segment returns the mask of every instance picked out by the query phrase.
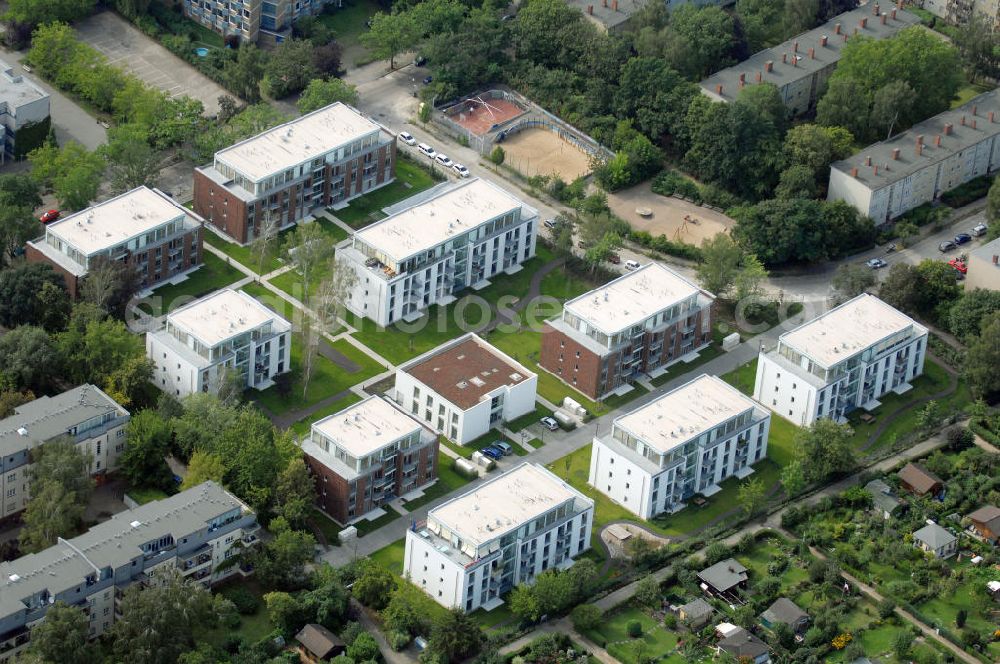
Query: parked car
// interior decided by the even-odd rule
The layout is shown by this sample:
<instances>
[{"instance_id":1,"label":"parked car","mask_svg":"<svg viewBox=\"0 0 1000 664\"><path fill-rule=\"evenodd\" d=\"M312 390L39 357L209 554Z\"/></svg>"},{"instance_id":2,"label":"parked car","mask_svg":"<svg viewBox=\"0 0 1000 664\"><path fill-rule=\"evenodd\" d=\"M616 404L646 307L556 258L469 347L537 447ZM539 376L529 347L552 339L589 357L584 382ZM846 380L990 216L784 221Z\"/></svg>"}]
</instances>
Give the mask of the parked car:
<instances>
[{"instance_id":1,"label":"parked car","mask_svg":"<svg viewBox=\"0 0 1000 664\"><path fill-rule=\"evenodd\" d=\"M969 234L965 233L960 233L955 236L953 242L957 245L961 245L970 242L972 238Z\"/></svg>"},{"instance_id":2,"label":"parked car","mask_svg":"<svg viewBox=\"0 0 1000 664\"><path fill-rule=\"evenodd\" d=\"M610 252L607 257L607 262L614 264L620 264L621 260L620 256L614 252Z\"/></svg>"},{"instance_id":3,"label":"parked car","mask_svg":"<svg viewBox=\"0 0 1000 664\"><path fill-rule=\"evenodd\" d=\"M429 145L424 143L421 143L417 145L419 151L429 158L434 159L437 155L436 151Z\"/></svg>"},{"instance_id":4,"label":"parked car","mask_svg":"<svg viewBox=\"0 0 1000 664\"><path fill-rule=\"evenodd\" d=\"M60 217L61 211L54 209L50 209L41 215L39 219L43 224L47 224L52 222L56 220Z\"/></svg>"},{"instance_id":5,"label":"parked car","mask_svg":"<svg viewBox=\"0 0 1000 664\"><path fill-rule=\"evenodd\" d=\"M979 223L971 230L971 234L976 237L979 237L987 233L988 228L987 224L983 223Z\"/></svg>"},{"instance_id":6,"label":"parked car","mask_svg":"<svg viewBox=\"0 0 1000 664\"><path fill-rule=\"evenodd\" d=\"M885 253L888 254L893 252L897 250L897 246L895 243L891 243L885 246Z\"/></svg>"},{"instance_id":7,"label":"parked car","mask_svg":"<svg viewBox=\"0 0 1000 664\"><path fill-rule=\"evenodd\" d=\"M951 241L945 241L938 244L938 249L941 253L945 253L952 250L956 248L956 245Z\"/></svg>"},{"instance_id":8,"label":"parked car","mask_svg":"<svg viewBox=\"0 0 1000 664\"><path fill-rule=\"evenodd\" d=\"M555 218L551 218L543 221L543 225L547 228L552 229L557 229L558 224Z\"/></svg>"},{"instance_id":9,"label":"parked car","mask_svg":"<svg viewBox=\"0 0 1000 664\"><path fill-rule=\"evenodd\" d=\"M481 452L486 456L492 459L496 460L500 460L503 456L502 451L497 448L490 446L482 449Z\"/></svg>"},{"instance_id":10,"label":"parked car","mask_svg":"<svg viewBox=\"0 0 1000 664\"><path fill-rule=\"evenodd\" d=\"M867 266L872 269L878 269L886 267L888 264L886 261L880 258L873 258L865 262Z\"/></svg>"},{"instance_id":11,"label":"parked car","mask_svg":"<svg viewBox=\"0 0 1000 664\"><path fill-rule=\"evenodd\" d=\"M423 79L423 83L426 84L424 85L429 84L433 81L433 77L429 75Z\"/></svg>"},{"instance_id":12,"label":"parked car","mask_svg":"<svg viewBox=\"0 0 1000 664\"><path fill-rule=\"evenodd\" d=\"M514 450L506 441L498 440L491 445L500 450L504 455L508 455L512 454Z\"/></svg>"},{"instance_id":13,"label":"parked car","mask_svg":"<svg viewBox=\"0 0 1000 664\"><path fill-rule=\"evenodd\" d=\"M454 163L452 167L453 170L459 177L466 178L470 177L470 172L467 167L462 164L458 163Z\"/></svg>"},{"instance_id":14,"label":"parked car","mask_svg":"<svg viewBox=\"0 0 1000 664\"><path fill-rule=\"evenodd\" d=\"M962 274L967 274L967 267L966 263L959 258L954 258L948 261L948 265L952 267Z\"/></svg>"},{"instance_id":15,"label":"parked car","mask_svg":"<svg viewBox=\"0 0 1000 664\"><path fill-rule=\"evenodd\" d=\"M557 420L552 417L547 416L541 418L540 421L541 424L551 431L556 431L560 428Z\"/></svg>"},{"instance_id":16,"label":"parked car","mask_svg":"<svg viewBox=\"0 0 1000 664\"><path fill-rule=\"evenodd\" d=\"M425 65L428 59L424 56L419 56L413 60L413 65L416 67L421 67Z\"/></svg>"},{"instance_id":17,"label":"parked car","mask_svg":"<svg viewBox=\"0 0 1000 664\"><path fill-rule=\"evenodd\" d=\"M625 265L626 269L631 270L629 271L639 269L640 265L638 261L629 259L625 261Z\"/></svg>"},{"instance_id":18,"label":"parked car","mask_svg":"<svg viewBox=\"0 0 1000 664\"><path fill-rule=\"evenodd\" d=\"M399 139L408 145L413 146L417 144L416 140L410 133L403 131L398 134Z\"/></svg>"},{"instance_id":19,"label":"parked car","mask_svg":"<svg viewBox=\"0 0 1000 664\"><path fill-rule=\"evenodd\" d=\"M454 163L448 156L443 153L438 153L435 158L438 163L447 168L451 168L454 164Z\"/></svg>"}]
</instances>

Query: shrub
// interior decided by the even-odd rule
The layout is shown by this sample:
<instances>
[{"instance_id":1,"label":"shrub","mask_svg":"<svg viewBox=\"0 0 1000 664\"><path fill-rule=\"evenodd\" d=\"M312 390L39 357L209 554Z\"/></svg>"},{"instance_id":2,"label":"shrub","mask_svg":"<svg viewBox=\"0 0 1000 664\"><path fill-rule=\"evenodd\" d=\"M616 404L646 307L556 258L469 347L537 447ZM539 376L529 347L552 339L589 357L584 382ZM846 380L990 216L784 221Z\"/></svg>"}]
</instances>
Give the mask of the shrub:
<instances>
[{"instance_id":1,"label":"shrub","mask_svg":"<svg viewBox=\"0 0 1000 664\"><path fill-rule=\"evenodd\" d=\"M395 651L402 651L410 643L411 639L407 633L399 631L391 631L388 635L388 641L391 648Z\"/></svg>"},{"instance_id":2,"label":"shrub","mask_svg":"<svg viewBox=\"0 0 1000 664\"><path fill-rule=\"evenodd\" d=\"M503 148L499 145L494 147L490 155L490 160L495 164L500 165L504 163L505 159L505 152Z\"/></svg>"},{"instance_id":3,"label":"shrub","mask_svg":"<svg viewBox=\"0 0 1000 664\"><path fill-rule=\"evenodd\" d=\"M637 638L642 636L642 628L641 623L637 620L633 620L628 622L627 627L627 634L632 638Z\"/></svg>"},{"instance_id":4,"label":"shrub","mask_svg":"<svg viewBox=\"0 0 1000 664\"><path fill-rule=\"evenodd\" d=\"M677 625L678 621L676 615L672 613L667 613L664 617L664 626L668 629L675 629Z\"/></svg>"},{"instance_id":5,"label":"shrub","mask_svg":"<svg viewBox=\"0 0 1000 664\"><path fill-rule=\"evenodd\" d=\"M235 605L237 611L243 615L250 615L256 613L260 606L261 602L260 598L243 586L233 586L225 591L224 595Z\"/></svg>"},{"instance_id":6,"label":"shrub","mask_svg":"<svg viewBox=\"0 0 1000 664\"><path fill-rule=\"evenodd\" d=\"M593 604L581 604L574 608L571 614L571 618L574 628L579 631L587 631L593 629L599 625L603 615L600 609Z\"/></svg>"},{"instance_id":7,"label":"shrub","mask_svg":"<svg viewBox=\"0 0 1000 664\"><path fill-rule=\"evenodd\" d=\"M883 598L878 604L877 608L879 616L884 620L893 615L896 607L895 603L890 598Z\"/></svg>"}]
</instances>

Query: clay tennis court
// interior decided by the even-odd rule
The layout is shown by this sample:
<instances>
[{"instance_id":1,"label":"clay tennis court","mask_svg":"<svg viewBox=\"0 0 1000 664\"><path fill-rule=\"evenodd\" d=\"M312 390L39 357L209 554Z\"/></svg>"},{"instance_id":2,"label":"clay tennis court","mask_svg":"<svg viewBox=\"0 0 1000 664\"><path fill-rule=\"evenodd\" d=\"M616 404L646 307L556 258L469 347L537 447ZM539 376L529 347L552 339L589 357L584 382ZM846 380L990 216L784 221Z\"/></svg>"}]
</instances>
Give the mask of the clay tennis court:
<instances>
[{"instance_id":1,"label":"clay tennis court","mask_svg":"<svg viewBox=\"0 0 1000 664\"><path fill-rule=\"evenodd\" d=\"M526 129L509 136L500 144L506 154L505 163L527 177L538 175L557 175L565 181L570 182L590 172L589 156L581 150L550 131L543 129Z\"/></svg>"},{"instance_id":2,"label":"clay tennis court","mask_svg":"<svg viewBox=\"0 0 1000 664\"><path fill-rule=\"evenodd\" d=\"M466 100L461 105L461 112L449 112L450 119L477 136L482 136L489 132L493 126L506 122L524 113L524 109L512 102L501 98L493 99L485 95L479 98Z\"/></svg>"},{"instance_id":3,"label":"clay tennis court","mask_svg":"<svg viewBox=\"0 0 1000 664\"><path fill-rule=\"evenodd\" d=\"M646 231L654 236L665 235L669 240L685 242L699 247L703 241L721 232L727 232L735 222L724 214L677 198L662 196L651 191L651 183L647 182L629 189L608 195L608 203L613 213L626 221L636 230ZM638 209L653 213L647 216L639 215Z\"/></svg>"}]
</instances>

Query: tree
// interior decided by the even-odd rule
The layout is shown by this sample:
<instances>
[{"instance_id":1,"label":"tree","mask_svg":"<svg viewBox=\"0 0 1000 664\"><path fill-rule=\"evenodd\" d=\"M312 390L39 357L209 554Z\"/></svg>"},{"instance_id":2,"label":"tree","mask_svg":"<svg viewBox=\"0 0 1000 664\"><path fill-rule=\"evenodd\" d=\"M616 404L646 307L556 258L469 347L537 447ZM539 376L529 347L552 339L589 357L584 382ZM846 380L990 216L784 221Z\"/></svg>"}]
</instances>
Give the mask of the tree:
<instances>
[{"instance_id":1,"label":"tree","mask_svg":"<svg viewBox=\"0 0 1000 664\"><path fill-rule=\"evenodd\" d=\"M123 319L127 306L140 289L141 278L134 265L112 260L105 256L98 256L90 259L87 274L82 283L80 295L83 300L94 304L115 318Z\"/></svg>"},{"instance_id":2,"label":"tree","mask_svg":"<svg viewBox=\"0 0 1000 664\"><path fill-rule=\"evenodd\" d=\"M1000 51L997 47L993 32L994 28L984 15L976 12L956 25L953 42L959 50L965 62L971 65L972 75L977 78L996 78L1000 73Z\"/></svg>"},{"instance_id":3,"label":"tree","mask_svg":"<svg viewBox=\"0 0 1000 664\"><path fill-rule=\"evenodd\" d=\"M781 484L787 497L793 497L802 492L806 485L805 473L802 460L794 459L782 469L781 476Z\"/></svg>"},{"instance_id":4,"label":"tree","mask_svg":"<svg viewBox=\"0 0 1000 664\"><path fill-rule=\"evenodd\" d=\"M490 156L490 160L495 164L499 166L503 164L505 160L505 153L504 149L500 145L496 145L491 152ZM1000 188L997 189L1000 191Z\"/></svg>"},{"instance_id":5,"label":"tree","mask_svg":"<svg viewBox=\"0 0 1000 664\"><path fill-rule=\"evenodd\" d=\"M533 623L538 621L542 614L537 597L532 587L522 584L516 586L511 592L509 599L511 612L523 622L528 622Z\"/></svg>"},{"instance_id":6,"label":"tree","mask_svg":"<svg viewBox=\"0 0 1000 664\"><path fill-rule=\"evenodd\" d=\"M0 272L0 325L11 329L20 325L34 325L41 324L48 314L39 296L46 284L56 289L59 295L52 300L60 302L57 306L62 310L69 301L63 278L47 263L22 263ZM55 294L49 293L50 298Z\"/></svg>"},{"instance_id":7,"label":"tree","mask_svg":"<svg viewBox=\"0 0 1000 664\"><path fill-rule=\"evenodd\" d=\"M122 321L105 318L82 319L76 315L82 309L79 304L74 311L67 329L58 335L57 339L64 362L67 377L77 383L92 381L99 384L107 384L113 375L134 358L146 358L143 340L130 332ZM95 308L99 316L104 316L103 312Z\"/></svg>"},{"instance_id":8,"label":"tree","mask_svg":"<svg viewBox=\"0 0 1000 664\"><path fill-rule=\"evenodd\" d=\"M13 259L27 241L37 236L39 230L38 221L34 218L33 210L42 204L37 184L28 174L0 174L0 249L4 250L6 260Z\"/></svg>"},{"instance_id":9,"label":"tree","mask_svg":"<svg viewBox=\"0 0 1000 664\"><path fill-rule=\"evenodd\" d=\"M319 77L320 73L313 61L313 45L306 40L292 38L282 41L271 54L264 67L264 75L261 82L262 91L271 98L280 99L303 90L310 81Z\"/></svg>"},{"instance_id":10,"label":"tree","mask_svg":"<svg viewBox=\"0 0 1000 664\"><path fill-rule=\"evenodd\" d=\"M45 614L45 619L34 626L31 633L30 652L38 656L45 662L59 662L63 664L90 664L96 660L96 653L89 639L89 619L82 609L70 606L61 601L57 601L48 608Z\"/></svg>"},{"instance_id":11,"label":"tree","mask_svg":"<svg viewBox=\"0 0 1000 664\"><path fill-rule=\"evenodd\" d=\"M306 579L305 565L313 559L316 542L313 536L307 532L293 530L283 517L277 517L270 522L269 529L274 537L263 546L252 549L249 556L262 585L269 588L292 590L303 586Z\"/></svg>"},{"instance_id":12,"label":"tree","mask_svg":"<svg viewBox=\"0 0 1000 664\"><path fill-rule=\"evenodd\" d=\"M174 664L182 653L193 648L195 636L202 627L212 625L217 619L212 595L204 586L183 577L179 569L165 567L154 572L154 582L145 587L141 584L133 584L126 589L119 606L121 614L115 621L109 633L113 651L117 661L144 662L151 664Z\"/></svg>"},{"instance_id":13,"label":"tree","mask_svg":"<svg viewBox=\"0 0 1000 664\"><path fill-rule=\"evenodd\" d=\"M305 114L337 102L341 102L352 106L357 104L359 96L356 87L339 79L334 78L329 80L319 79L314 79L310 81L297 102L297 107L301 113Z\"/></svg>"},{"instance_id":14,"label":"tree","mask_svg":"<svg viewBox=\"0 0 1000 664\"><path fill-rule=\"evenodd\" d=\"M1000 391L1000 313L995 312L991 316L984 320L980 336L969 344L965 361L964 374L974 398L993 399Z\"/></svg>"},{"instance_id":15,"label":"tree","mask_svg":"<svg viewBox=\"0 0 1000 664\"><path fill-rule=\"evenodd\" d=\"M826 92L817 102L816 120L820 124L830 128L837 127L843 128L855 137L864 138L872 136L869 121L870 110L865 90L861 83L852 78L830 78Z\"/></svg>"},{"instance_id":16,"label":"tree","mask_svg":"<svg viewBox=\"0 0 1000 664\"><path fill-rule=\"evenodd\" d=\"M662 593L659 582L654 576L645 576L637 585L633 598L636 603L642 606L655 608L659 608L661 603Z\"/></svg>"},{"instance_id":17,"label":"tree","mask_svg":"<svg viewBox=\"0 0 1000 664\"><path fill-rule=\"evenodd\" d=\"M817 187L816 180L812 171L809 167L802 165L793 165L782 171L775 193L775 198L782 199L805 199L817 197Z\"/></svg>"},{"instance_id":18,"label":"tree","mask_svg":"<svg viewBox=\"0 0 1000 664\"><path fill-rule=\"evenodd\" d=\"M333 77L339 75L341 72L343 49L339 43L335 41L330 41L326 43L318 45L314 45L312 56L313 66L323 75Z\"/></svg>"},{"instance_id":19,"label":"tree","mask_svg":"<svg viewBox=\"0 0 1000 664\"><path fill-rule=\"evenodd\" d=\"M552 68L559 68L563 63L564 58L572 58L581 45L568 43L561 37L568 34L579 36L580 32L573 32L585 20L579 11L565 3L554 0L536 0L519 9L518 17L511 29L511 39L516 59L534 63Z\"/></svg>"},{"instance_id":20,"label":"tree","mask_svg":"<svg viewBox=\"0 0 1000 664\"><path fill-rule=\"evenodd\" d=\"M84 17L92 13L96 4L96 0L10 0L7 4L7 10L6 19L33 25L52 22L71 22Z\"/></svg>"},{"instance_id":21,"label":"tree","mask_svg":"<svg viewBox=\"0 0 1000 664\"><path fill-rule=\"evenodd\" d=\"M1000 177L995 177L988 192L987 198L986 217L990 225L989 235L995 237L1000 230Z\"/></svg>"},{"instance_id":22,"label":"tree","mask_svg":"<svg viewBox=\"0 0 1000 664\"><path fill-rule=\"evenodd\" d=\"M283 517L294 527L301 527L305 522L315 498L316 491L314 482L304 461L300 458L295 458L290 461L285 469L278 475L274 491L274 513Z\"/></svg>"},{"instance_id":23,"label":"tree","mask_svg":"<svg viewBox=\"0 0 1000 664\"><path fill-rule=\"evenodd\" d=\"M366 559L358 563L358 575L352 588L352 592L355 598L364 605L376 610L382 610L387 604L392 591L396 586L395 578L390 571L381 565Z\"/></svg>"},{"instance_id":24,"label":"tree","mask_svg":"<svg viewBox=\"0 0 1000 664\"><path fill-rule=\"evenodd\" d=\"M739 485L737 499L747 517L752 517L758 513L762 508L765 500L765 489L761 479L749 479Z\"/></svg>"},{"instance_id":25,"label":"tree","mask_svg":"<svg viewBox=\"0 0 1000 664\"><path fill-rule=\"evenodd\" d=\"M978 335L982 327L982 323L987 317L1000 309L1000 291L977 288L972 290L966 290L951 306L948 311L947 322L948 330L960 338L968 340Z\"/></svg>"},{"instance_id":26,"label":"tree","mask_svg":"<svg viewBox=\"0 0 1000 664\"><path fill-rule=\"evenodd\" d=\"M48 332L58 332L66 328L72 309L72 303L63 285L46 282L41 287L36 296L43 313L39 323Z\"/></svg>"},{"instance_id":27,"label":"tree","mask_svg":"<svg viewBox=\"0 0 1000 664\"><path fill-rule=\"evenodd\" d=\"M763 282L767 279L768 273L764 266L754 254L745 254L742 259L740 270L737 272L734 284L736 302L743 303L752 311L760 308L764 294Z\"/></svg>"},{"instance_id":28,"label":"tree","mask_svg":"<svg viewBox=\"0 0 1000 664\"><path fill-rule=\"evenodd\" d=\"M85 505L77 502L75 495L56 482L50 482L38 485L32 482L32 496L22 515L23 526L19 534L19 546L22 554L36 553L54 545L59 537L68 538L75 534L82 520Z\"/></svg>"},{"instance_id":29,"label":"tree","mask_svg":"<svg viewBox=\"0 0 1000 664\"><path fill-rule=\"evenodd\" d=\"M356 662L361 662L376 661L380 655L378 645L373 636L367 632L363 632L355 638L352 644L347 647L346 655Z\"/></svg>"},{"instance_id":30,"label":"tree","mask_svg":"<svg viewBox=\"0 0 1000 664\"><path fill-rule=\"evenodd\" d=\"M5 375L10 377L18 388L26 388L38 393L43 393L54 383L62 368L62 358L58 349L48 334L41 328L29 325L21 325L0 336L0 365Z\"/></svg>"},{"instance_id":31,"label":"tree","mask_svg":"<svg viewBox=\"0 0 1000 664\"><path fill-rule=\"evenodd\" d=\"M159 172L160 155L150 146L148 133L143 128L133 124L114 126L108 132L108 143L101 149L108 162L111 183L115 193L121 193L152 182Z\"/></svg>"},{"instance_id":32,"label":"tree","mask_svg":"<svg viewBox=\"0 0 1000 664\"><path fill-rule=\"evenodd\" d=\"M874 286L876 282L874 271L862 265L851 263L845 263L838 267L831 282L839 300L845 301L863 293Z\"/></svg>"},{"instance_id":33,"label":"tree","mask_svg":"<svg viewBox=\"0 0 1000 664\"><path fill-rule=\"evenodd\" d=\"M333 251L333 247L329 239L318 224L300 224L289 234L284 246L284 252L291 264L295 266L301 278L302 293L300 298L307 306L309 302L309 295L316 278L316 273L325 262L329 260Z\"/></svg>"},{"instance_id":34,"label":"tree","mask_svg":"<svg viewBox=\"0 0 1000 664\"><path fill-rule=\"evenodd\" d=\"M161 418L157 412L152 410L143 410L133 414L126 429L127 443L124 453L120 456L120 470L132 486L166 489L173 485L173 475L166 463L165 458L169 452L172 431L169 424Z\"/></svg>"},{"instance_id":35,"label":"tree","mask_svg":"<svg viewBox=\"0 0 1000 664\"><path fill-rule=\"evenodd\" d=\"M398 54L409 49L415 45L419 39L418 28L410 12L398 12L392 13L378 12L372 17L369 31L361 35L361 41L364 46L369 49L376 58L390 60L390 70L395 68L394 59Z\"/></svg>"},{"instance_id":36,"label":"tree","mask_svg":"<svg viewBox=\"0 0 1000 664\"><path fill-rule=\"evenodd\" d=\"M879 289L879 297L892 306L903 311L915 313L923 301L920 291L920 279L915 266L902 263L897 263L892 265L887 276L883 281Z\"/></svg>"},{"instance_id":37,"label":"tree","mask_svg":"<svg viewBox=\"0 0 1000 664\"><path fill-rule=\"evenodd\" d=\"M887 141L892 135L892 130L898 123L908 125L912 123L913 108L916 102L916 93L906 81L895 80L889 82L874 92L870 122L875 127L881 129Z\"/></svg>"},{"instance_id":38,"label":"tree","mask_svg":"<svg viewBox=\"0 0 1000 664\"><path fill-rule=\"evenodd\" d=\"M571 619L574 627L577 631L582 632L591 630L598 626L601 622L603 617L603 613L600 608L593 604L581 604L574 608L571 614Z\"/></svg>"},{"instance_id":39,"label":"tree","mask_svg":"<svg viewBox=\"0 0 1000 664\"><path fill-rule=\"evenodd\" d=\"M685 3L673 9L668 26L664 34L665 40L664 55L672 67L683 74L690 80L698 80L747 56L746 44L736 36L736 30L733 17L716 6L699 7Z\"/></svg>"},{"instance_id":40,"label":"tree","mask_svg":"<svg viewBox=\"0 0 1000 664\"><path fill-rule=\"evenodd\" d=\"M916 238L919 234L919 229L914 223L902 221L895 225L896 233L900 246L904 248L909 246L914 238Z\"/></svg>"},{"instance_id":41,"label":"tree","mask_svg":"<svg viewBox=\"0 0 1000 664\"><path fill-rule=\"evenodd\" d=\"M785 135L782 152L787 166L804 166L811 169L815 182L824 185L829 175L829 167L832 162L849 157L853 152L853 137L850 132L842 127L826 127L814 124L804 124L791 127Z\"/></svg>"},{"instance_id":42,"label":"tree","mask_svg":"<svg viewBox=\"0 0 1000 664\"><path fill-rule=\"evenodd\" d=\"M839 424L827 418L819 418L810 427L801 429L796 435L796 457L802 464L803 474L807 482L821 482L835 474L850 470L855 464L850 440L854 432L848 424Z\"/></svg>"},{"instance_id":43,"label":"tree","mask_svg":"<svg viewBox=\"0 0 1000 664\"><path fill-rule=\"evenodd\" d=\"M742 250L728 234L720 233L703 241L701 248L702 259L696 269L698 280L705 289L719 297L724 297L731 289L741 264L743 254Z\"/></svg>"},{"instance_id":44,"label":"tree","mask_svg":"<svg viewBox=\"0 0 1000 664\"><path fill-rule=\"evenodd\" d=\"M591 268L591 273L595 272L599 265L609 258L614 251L621 246L622 242L621 238L616 233L610 232L605 234L601 240L586 250L584 257L585 262L589 264Z\"/></svg>"},{"instance_id":45,"label":"tree","mask_svg":"<svg viewBox=\"0 0 1000 664\"><path fill-rule=\"evenodd\" d=\"M243 41L236 52L236 58L227 60L223 68L222 77L225 83L226 88L249 103L254 104L260 100L260 84L263 77L268 55L251 42Z\"/></svg>"},{"instance_id":46,"label":"tree","mask_svg":"<svg viewBox=\"0 0 1000 664\"><path fill-rule=\"evenodd\" d=\"M66 490L78 503L85 505L89 501L93 487L90 471L93 457L78 447L69 437L52 440L32 451L33 463L31 467L31 482L32 487L54 483Z\"/></svg>"},{"instance_id":47,"label":"tree","mask_svg":"<svg viewBox=\"0 0 1000 664\"><path fill-rule=\"evenodd\" d=\"M189 489L209 480L221 484L225 469L225 465L223 461L218 455L198 450L191 457L188 463L186 475L181 485L182 490Z\"/></svg>"},{"instance_id":48,"label":"tree","mask_svg":"<svg viewBox=\"0 0 1000 664\"><path fill-rule=\"evenodd\" d=\"M31 165L31 176L44 186L50 187L54 192L62 207L68 210L77 210L87 207L97 194L106 163L100 153L89 151L77 142L70 142L60 148L49 144L29 152L28 159Z\"/></svg>"},{"instance_id":49,"label":"tree","mask_svg":"<svg viewBox=\"0 0 1000 664\"><path fill-rule=\"evenodd\" d=\"M461 609L451 609L433 619L428 644L429 649L446 663L460 662L473 655L478 651L484 639L478 624Z\"/></svg>"},{"instance_id":50,"label":"tree","mask_svg":"<svg viewBox=\"0 0 1000 664\"><path fill-rule=\"evenodd\" d=\"M639 57L628 60L623 67L616 102L617 117L633 118L636 127L648 137L655 139L665 133L676 133L681 127L684 117L684 110L697 92L696 86L684 80L678 72L672 69L661 59L649 57Z\"/></svg>"}]
</instances>

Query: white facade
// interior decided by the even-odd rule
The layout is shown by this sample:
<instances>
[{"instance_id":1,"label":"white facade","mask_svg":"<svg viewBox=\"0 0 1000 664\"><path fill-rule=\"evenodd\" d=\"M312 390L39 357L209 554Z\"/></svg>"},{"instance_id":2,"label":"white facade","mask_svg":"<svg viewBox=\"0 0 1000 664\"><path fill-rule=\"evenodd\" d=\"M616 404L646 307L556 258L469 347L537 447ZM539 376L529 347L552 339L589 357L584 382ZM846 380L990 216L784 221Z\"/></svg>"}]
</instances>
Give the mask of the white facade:
<instances>
[{"instance_id":1,"label":"white facade","mask_svg":"<svg viewBox=\"0 0 1000 664\"><path fill-rule=\"evenodd\" d=\"M154 363L153 383L161 389L182 397L197 392L216 393L226 370L238 371L243 377L247 388L265 389L273 384L274 377L290 370L291 324L245 292L223 289L168 314L164 329L146 334L147 357Z\"/></svg>"},{"instance_id":2,"label":"white facade","mask_svg":"<svg viewBox=\"0 0 1000 664\"><path fill-rule=\"evenodd\" d=\"M3 143L0 152L0 164L14 156L15 133L26 126L44 121L50 114L50 99L48 94L5 62L0 61L0 124L3 130Z\"/></svg>"},{"instance_id":3,"label":"white facade","mask_svg":"<svg viewBox=\"0 0 1000 664\"><path fill-rule=\"evenodd\" d=\"M801 426L808 426L821 416L844 422L846 413L857 408L872 409L880 405L878 398L891 391L901 394L910 389L909 382L922 373L926 353L927 329L872 295L863 294L780 336L776 349L760 352L753 397L776 413Z\"/></svg>"},{"instance_id":4,"label":"white facade","mask_svg":"<svg viewBox=\"0 0 1000 664\"><path fill-rule=\"evenodd\" d=\"M538 376L474 334L470 333L436 348L399 367L396 373L394 399L403 410L459 445L463 445L485 434L491 429L532 411L535 407Z\"/></svg>"},{"instance_id":5,"label":"white facade","mask_svg":"<svg viewBox=\"0 0 1000 664\"><path fill-rule=\"evenodd\" d=\"M407 532L403 574L443 606L470 612L482 607L488 610L503 604L500 596L519 584L530 583L544 570L571 566L574 558L589 548L593 517L593 501L538 464L523 464L430 511L425 524L418 524Z\"/></svg>"},{"instance_id":6,"label":"white facade","mask_svg":"<svg viewBox=\"0 0 1000 664\"><path fill-rule=\"evenodd\" d=\"M664 512L674 512L686 506L684 501L694 494L712 495L720 490L719 484L730 476L745 477L753 472L752 465L766 456L770 415L765 409L717 377L704 375L615 420L610 435L593 440L588 484L645 520Z\"/></svg>"},{"instance_id":7,"label":"white facade","mask_svg":"<svg viewBox=\"0 0 1000 664\"><path fill-rule=\"evenodd\" d=\"M537 233L538 213L514 196L486 180L473 179L435 189L426 196L418 196L403 203L409 206L356 233L339 247L334 259L355 270L357 280L345 304L352 312L386 326L401 320L415 320L431 305L452 303L455 294L467 288L486 286L494 276L519 271L521 263L534 256Z\"/></svg>"},{"instance_id":8,"label":"white facade","mask_svg":"<svg viewBox=\"0 0 1000 664\"><path fill-rule=\"evenodd\" d=\"M831 164L828 201L843 200L879 224L892 220L921 205L938 199L941 195L973 179L994 173L1000 166L1000 93L994 90L983 94L957 108L949 110L918 124L888 140L871 145L847 159Z\"/></svg>"}]
</instances>

